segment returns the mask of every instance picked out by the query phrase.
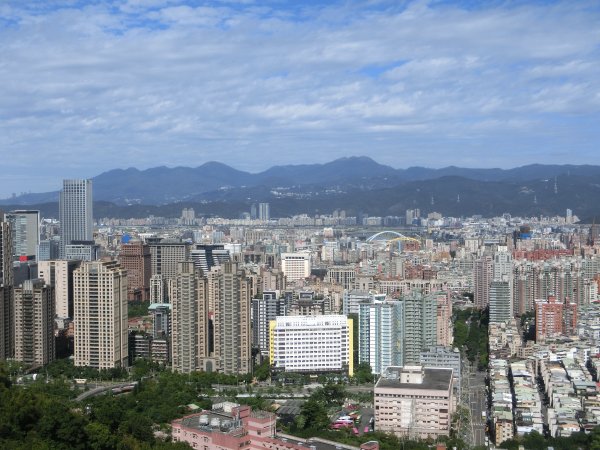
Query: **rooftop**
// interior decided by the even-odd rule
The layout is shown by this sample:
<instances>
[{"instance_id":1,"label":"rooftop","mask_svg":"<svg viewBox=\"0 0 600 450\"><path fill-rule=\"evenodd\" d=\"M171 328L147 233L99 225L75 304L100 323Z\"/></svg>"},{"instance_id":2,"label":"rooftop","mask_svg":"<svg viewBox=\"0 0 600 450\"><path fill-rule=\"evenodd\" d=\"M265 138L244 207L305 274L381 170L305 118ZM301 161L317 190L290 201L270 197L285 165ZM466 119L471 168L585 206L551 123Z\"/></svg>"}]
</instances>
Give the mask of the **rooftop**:
<instances>
[{"instance_id":1,"label":"rooftop","mask_svg":"<svg viewBox=\"0 0 600 450\"><path fill-rule=\"evenodd\" d=\"M447 390L449 389L452 378L452 369L432 368L423 368L423 378L422 383L403 383L398 379L381 377L374 388L391 388L414 389Z\"/></svg>"}]
</instances>

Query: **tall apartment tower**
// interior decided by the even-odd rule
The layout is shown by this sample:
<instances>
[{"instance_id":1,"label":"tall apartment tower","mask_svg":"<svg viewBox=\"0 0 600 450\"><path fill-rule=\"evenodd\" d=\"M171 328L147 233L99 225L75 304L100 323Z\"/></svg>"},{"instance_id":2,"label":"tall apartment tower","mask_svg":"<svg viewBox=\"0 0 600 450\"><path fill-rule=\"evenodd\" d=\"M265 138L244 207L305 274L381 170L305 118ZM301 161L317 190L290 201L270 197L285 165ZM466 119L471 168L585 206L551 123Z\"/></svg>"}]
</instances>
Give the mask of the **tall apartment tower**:
<instances>
[{"instance_id":1,"label":"tall apartment tower","mask_svg":"<svg viewBox=\"0 0 600 450\"><path fill-rule=\"evenodd\" d=\"M38 367L46 365L55 360L54 329L54 288L46 284L43 279L26 280L19 286L14 289L15 339L15 359L31 366Z\"/></svg>"},{"instance_id":2,"label":"tall apartment tower","mask_svg":"<svg viewBox=\"0 0 600 450\"><path fill-rule=\"evenodd\" d=\"M485 255L475 262L474 267L474 286L475 290L474 295L474 307L481 309L485 309L489 303L489 290L490 284L493 278L493 258L489 255Z\"/></svg>"},{"instance_id":3,"label":"tall apartment tower","mask_svg":"<svg viewBox=\"0 0 600 450\"><path fill-rule=\"evenodd\" d=\"M128 316L127 293L127 275L125 270L120 267L116 261L92 261L82 263L80 267L74 271L74 311L75 333L75 366L87 366L99 369L119 367L126 367L128 362Z\"/></svg>"},{"instance_id":4,"label":"tall apartment tower","mask_svg":"<svg viewBox=\"0 0 600 450\"><path fill-rule=\"evenodd\" d=\"M276 319L277 316L286 316L285 300L278 298L278 293L273 291L267 291L262 293L262 298L258 298L252 299L252 321L253 347L260 349L261 355L266 356L269 354L270 342L270 322Z\"/></svg>"},{"instance_id":5,"label":"tall apartment tower","mask_svg":"<svg viewBox=\"0 0 600 450\"><path fill-rule=\"evenodd\" d=\"M79 261L54 260L50 261L38 261L38 277L42 279L46 284L54 287L54 295L55 313L58 318L73 318L74 313L73 298L73 276L74 270L81 265Z\"/></svg>"},{"instance_id":6,"label":"tall apartment tower","mask_svg":"<svg viewBox=\"0 0 600 450\"><path fill-rule=\"evenodd\" d=\"M501 279L495 279L491 282L489 290L489 319L490 323L495 323L504 322L511 319L513 316L512 296L511 292L512 285L505 276Z\"/></svg>"},{"instance_id":7,"label":"tall apartment tower","mask_svg":"<svg viewBox=\"0 0 600 450\"><path fill-rule=\"evenodd\" d=\"M134 300L149 301L150 296L151 260L150 247L140 241L136 241L128 244L122 244L118 259L121 267L127 271L128 293L128 300Z\"/></svg>"},{"instance_id":8,"label":"tall apartment tower","mask_svg":"<svg viewBox=\"0 0 600 450\"><path fill-rule=\"evenodd\" d=\"M63 189L60 194L59 208L60 230L60 248L59 253L60 259L66 259L66 246L71 244L74 241L93 241L93 213L92 190L92 180L63 180Z\"/></svg>"},{"instance_id":9,"label":"tall apartment tower","mask_svg":"<svg viewBox=\"0 0 600 450\"><path fill-rule=\"evenodd\" d=\"M171 318L172 334L172 369L181 373L190 373L202 367L204 359L208 357L209 346L208 341L209 337L208 328L208 290L207 279L203 277L201 271L195 268L192 261L178 263L178 270L175 280L176 286L172 300L172 314Z\"/></svg>"},{"instance_id":10,"label":"tall apartment tower","mask_svg":"<svg viewBox=\"0 0 600 450\"><path fill-rule=\"evenodd\" d=\"M262 221L269 221L270 219L270 204L268 203L259 203L258 208L258 219Z\"/></svg>"},{"instance_id":11,"label":"tall apartment tower","mask_svg":"<svg viewBox=\"0 0 600 450\"><path fill-rule=\"evenodd\" d=\"M0 215L0 360L11 358L14 356L14 325L13 292L12 249L12 234L10 224L2 219Z\"/></svg>"},{"instance_id":12,"label":"tall apartment tower","mask_svg":"<svg viewBox=\"0 0 600 450\"><path fill-rule=\"evenodd\" d=\"M36 210L16 210L5 214L4 218L6 222L10 223L12 234L12 250L13 260L29 260L36 259L37 250L40 240L40 212Z\"/></svg>"},{"instance_id":13,"label":"tall apartment tower","mask_svg":"<svg viewBox=\"0 0 600 450\"><path fill-rule=\"evenodd\" d=\"M251 293L251 284L244 271L239 268L237 263L227 262L222 267L222 271L217 277L218 288L215 293L217 297L214 302L214 345L215 355L219 358L221 371L226 374L246 374L252 371L251 356L251 346L252 336L250 328Z\"/></svg>"},{"instance_id":14,"label":"tall apartment tower","mask_svg":"<svg viewBox=\"0 0 600 450\"><path fill-rule=\"evenodd\" d=\"M169 299L167 293L167 285L165 277L162 275L152 275L150 278L150 303L155 304L160 304L169 303Z\"/></svg>"}]
</instances>

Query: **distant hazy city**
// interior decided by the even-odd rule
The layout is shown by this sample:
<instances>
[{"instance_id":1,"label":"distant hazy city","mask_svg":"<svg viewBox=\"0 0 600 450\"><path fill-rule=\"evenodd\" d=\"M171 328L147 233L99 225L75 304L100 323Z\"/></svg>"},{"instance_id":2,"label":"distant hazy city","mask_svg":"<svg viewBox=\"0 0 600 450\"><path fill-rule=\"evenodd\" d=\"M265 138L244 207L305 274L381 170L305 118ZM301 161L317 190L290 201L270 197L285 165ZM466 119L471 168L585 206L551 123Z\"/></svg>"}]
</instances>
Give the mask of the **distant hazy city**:
<instances>
[{"instance_id":1,"label":"distant hazy city","mask_svg":"<svg viewBox=\"0 0 600 450\"><path fill-rule=\"evenodd\" d=\"M437 212L434 200L394 216L351 215L343 208L318 214L274 215L269 202L250 202L238 218L226 218L182 206L177 217L99 217L94 213L94 180L64 180L59 196L58 217L46 217L34 208L7 210L0 221L0 357L7 362L6 382L30 389L40 383L59 385L93 417L106 398L142 396L144 386L163 382L168 373L184 384L178 389L195 392L169 414L149 419L148 441L210 449L391 448L396 445L472 448L510 446L532 436L565 443L600 426L600 398L597 369L600 362L600 223L582 224L572 209L555 216L520 217L511 215L449 217ZM558 196L558 176L551 181L551 192ZM203 386L195 376L205 374Z\"/></svg>"}]
</instances>

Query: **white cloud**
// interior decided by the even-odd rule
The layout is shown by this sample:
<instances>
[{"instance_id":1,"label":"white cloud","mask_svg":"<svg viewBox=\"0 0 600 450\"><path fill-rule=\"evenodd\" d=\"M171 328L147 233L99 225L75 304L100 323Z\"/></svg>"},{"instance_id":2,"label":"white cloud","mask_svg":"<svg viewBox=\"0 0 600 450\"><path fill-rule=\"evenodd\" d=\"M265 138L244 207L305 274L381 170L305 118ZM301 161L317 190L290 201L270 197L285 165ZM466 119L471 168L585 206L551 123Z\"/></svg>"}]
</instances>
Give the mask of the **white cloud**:
<instances>
[{"instance_id":1,"label":"white cloud","mask_svg":"<svg viewBox=\"0 0 600 450\"><path fill-rule=\"evenodd\" d=\"M0 175L18 172L40 158L48 163L38 170L56 174L56 180L80 170L88 176L113 167L197 164L217 159L241 168L259 170L276 163L324 161L347 154L365 154L398 167L419 164L435 166L468 162L485 147L491 160L504 160L504 167L537 161L539 147L551 148L559 156L566 145L579 150L569 162L600 163L600 157L590 143L599 136L593 123L600 121L600 11L591 4L567 2L489 6L467 9L455 4L425 2L354 4L324 2L322 6L255 2L195 2L152 0L129 0L80 6L78 2L11 2L0 6L0 154L4 162ZM571 132L572 142L554 139L559 121L561 136ZM513 158L506 158L506 148L515 148ZM11 189L0 184L0 196Z\"/></svg>"}]
</instances>

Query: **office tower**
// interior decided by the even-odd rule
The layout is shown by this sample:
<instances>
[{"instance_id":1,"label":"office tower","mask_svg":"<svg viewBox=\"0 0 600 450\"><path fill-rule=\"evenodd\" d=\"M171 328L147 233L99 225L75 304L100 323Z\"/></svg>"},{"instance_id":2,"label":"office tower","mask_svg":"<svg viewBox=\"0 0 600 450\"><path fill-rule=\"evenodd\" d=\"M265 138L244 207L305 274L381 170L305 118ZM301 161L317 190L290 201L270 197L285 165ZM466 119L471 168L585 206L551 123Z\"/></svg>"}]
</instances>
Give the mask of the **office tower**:
<instances>
[{"instance_id":1,"label":"office tower","mask_svg":"<svg viewBox=\"0 0 600 450\"><path fill-rule=\"evenodd\" d=\"M63 180L63 189L60 194L59 209L60 231L60 250L59 254L61 259L66 259L66 246L71 244L74 241L93 241L93 213L92 190L92 180Z\"/></svg>"},{"instance_id":2,"label":"office tower","mask_svg":"<svg viewBox=\"0 0 600 450\"><path fill-rule=\"evenodd\" d=\"M262 355L268 356L269 352L270 334L270 322L278 316L286 316L285 299L279 299L278 292L269 291L271 292L263 292L262 298L258 298L252 299L252 324L253 346L259 349Z\"/></svg>"},{"instance_id":3,"label":"office tower","mask_svg":"<svg viewBox=\"0 0 600 450\"><path fill-rule=\"evenodd\" d=\"M0 215L0 360L11 358L14 356L14 327L13 290L12 255L12 234L10 224L4 221Z\"/></svg>"},{"instance_id":4,"label":"office tower","mask_svg":"<svg viewBox=\"0 0 600 450\"><path fill-rule=\"evenodd\" d=\"M282 271L286 277L287 282L293 282L310 277L311 266L310 255L309 253L281 253L281 265Z\"/></svg>"},{"instance_id":5,"label":"office tower","mask_svg":"<svg viewBox=\"0 0 600 450\"><path fill-rule=\"evenodd\" d=\"M251 284L244 271L239 268L237 263L227 262L221 266L221 272L215 277L216 285L214 307L214 354L219 358L221 371L226 374L245 374L252 371L251 354L251 343L252 337L250 328L251 292Z\"/></svg>"},{"instance_id":6,"label":"office tower","mask_svg":"<svg viewBox=\"0 0 600 450\"><path fill-rule=\"evenodd\" d=\"M54 331L54 288L46 284L43 279L27 280L14 289L15 339L15 359L30 366L38 367L51 363L55 358Z\"/></svg>"},{"instance_id":7,"label":"office tower","mask_svg":"<svg viewBox=\"0 0 600 450\"><path fill-rule=\"evenodd\" d=\"M151 258L151 275L163 275L165 279L174 278L177 274L178 263L189 260L189 247L186 243L176 240L162 239L164 240L148 240L148 244L150 248Z\"/></svg>"},{"instance_id":8,"label":"office tower","mask_svg":"<svg viewBox=\"0 0 600 450\"><path fill-rule=\"evenodd\" d=\"M344 315L327 315L325 316L295 316L277 317L275 321L271 322L272 341L270 345L270 359L273 370L277 371L307 373L334 372L343 372L353 376L353 321Z\"/></svg>"},{"instance_id":9,"label":"office tower","mask_svg":"<svg viewBox=\"0 0 600 450\"><path fill-rule=\"evenodd\" d=\"M74 282L75 362L75 366L87 366L99 369L119 367L126 367L128 363L128 324L127 283L126 271L121 268L116 261L92 261L83 263L73 272Z\"/></svg>"},{"instance_id":10,"label":"office tower","mask_svg":"<svg viewBox=\"0 0 600 450\"><path fill-rule=\"evenodd\" d=\"M402 302L396 301L383 302L377 301L373 303L366 302L359 304L359 361L369 363L374 374L381 374L390 366L404 365L404 306Z\"/></svg>"},{"instance_id":11,"label":"office tower","mask_svg":"<svg viewBox=\"0 0 600 450\"><path fill-rule=\"evenodd\" d=\"M374 389L375 429L381 431L395 434L400 437L406 436L413 439L433 439L450 434L451 417L455 409L453 398L453 369L437 368L424 368L420 366L391 367L384 376L380 377Z\"/></svg>"},{"instance_id":12,"label":"office tower","mask_svg":"<svg viewBox=\"0 0 600 450\"><path fill-rule=\"evenodd\" d=\"M137 300L146 301L150 300L151 255L149 246L139 241L126 244L122 244L118 258L120 266L127 271L128 295L128 300Z\"/></svg>"},{"instance_id":13,"label":"office tower","mask_svg":"<svg viewBox=\"0 0 600 450\"><path fill-rule=\"evenodd\" d=\"M87 261L94 261L99 259L99 255L100 249L99 245L96 245L94 241L84 241L72 240L71 243L65 246L64 260Z\"/></svg>"},{"instance_id":14,"label":"office tower","mask_svg":"<svg viewBox=\"0 0 600 450\"><path fill-rule=\"evenodd\" d=\"M493 277L493 258L489 255L485 255L475 262L474 267L474 283L475 287L474 298L474 307L481 309L485 309L489 303L489 287Z\"/></svg>"},{"instance_id":15,"label":"office tower","mask_svg":"<svg viewBox=\"0 0 600 450\"><path fill-rule=\"evenodd\" d=\"M262 221L269 221L270 219L270 204L268 203L259 203L258 208L258 219Z\"/></svg>"},{"instance_id":16,"label":"office tower","mask_svg":"<svg viewBox=\"0 0 600 450\"><path fill-rule=\"evenodd\" d=\"M254 220L258 218L257 206L256 204L252 204L251 206L250 213L250 217L253 221Z\"/></svg>"},{"instance_id":17,"label":"office tower","mask_svg":"<svg viewBox=\"0 0 600 450\"><path fill-rule=\"evenodd\" d=\"M40 222L40 213L36 210L17 210L4 214L5 221L10 224L12 233L12 250L13 260L32 260L36 258L37 250L39 244L40 232L39 226Z\"/></svg>"},{"instance_id":18,"label":"office tower","mask_svg":"<svg viewBox=\"0 0 600 450\"><path fill-rule=\"evenodd\" d=\"M491 282L489 290L489 319L490 323L496 323L508 321L513 317L513 311L511 289L511 284L505 275L502 279L495 279Z\"/></svg>"},{"instance_id":19,"label":"office tower","mask_svg":"<svg viewBox=\"0 0 600 450\"><path fill-rule=\"evenodd\" d=\"M38 262L38 277L43 280L46 284L54 287L55 302L55 313L58 318L73 318L74 313L73 300L73 272L80 265L79 261L54 260L52 261L42 261Z\"/></svg>"},{"instance_id":20,"label":"office tower","mask_svg":"<svg viewBox=\"0 0 600 450\"><path fill-rule=\"evenodd\" d=\"M174 280L176 284L172 301L172 369L181 373L190 373L202 367L202 360L208 356L209 349L208 316L208 292L207 279L203 277L201 271L195 268L192 262L179 262L177 274Z\"/></svg>"},{"instance_id":21,"label":"office tower","mask_svg":"<svg viewBox=\"0 0 600 450\"><path fill-rule=\"evenodd\" d=\"M577 322L577 304L572 302L567 298L563 301L559 300L556 296L551 295L545 300L537 300L535 303L535 316L536 342L542 343L549 339L565 336L570 336L576 334Z\"/></svg>"},{"instance_id":22,"label":"office tower","mask_svg":"<svg viewBox=\"0 0 600 450\"><path fill-rule=\"evenodd\" d=\"M154 304L158 304L169 303L168 292L167 288L166 281L163 275L154 275L150 277L150 303Z\"/></svg>"},{"instance_id":23,"label":"office tower","mask_svg":"<svg viewBox=\"0 0 600 450\"><path fill-rule=\"evenodd\" d=\"M202 244L198 244L190 251L190 258L194 263L196 268L201 269L204 274L207 274L213 267L221 265L230 260L230 255L229 251L225 250L224 245L220 244L214 244L208 245Z\"/></svg>"}]
</instances>

